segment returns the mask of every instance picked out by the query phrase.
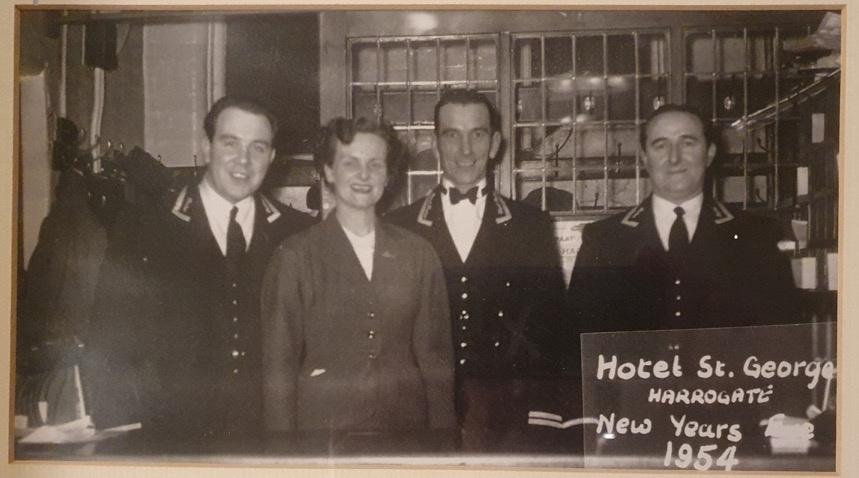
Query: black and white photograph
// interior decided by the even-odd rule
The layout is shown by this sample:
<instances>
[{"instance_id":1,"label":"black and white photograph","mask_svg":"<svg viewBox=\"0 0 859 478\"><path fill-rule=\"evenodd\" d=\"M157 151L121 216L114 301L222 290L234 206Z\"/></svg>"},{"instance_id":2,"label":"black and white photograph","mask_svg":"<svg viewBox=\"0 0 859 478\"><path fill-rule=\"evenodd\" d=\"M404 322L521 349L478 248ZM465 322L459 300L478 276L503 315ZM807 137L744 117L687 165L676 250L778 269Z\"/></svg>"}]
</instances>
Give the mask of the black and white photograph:
<instances>
[{"instance_id":1,"label":"black and white photograph","mask_svg":"<svg viewBox=\"0 0 859 478\"><path fill-rule=\"evenodd\" d=\"M88 462L122 464L494 469L572 471L582 469L833 474L846 450L839 446L839 317L843 94L842 65L844 7L683 9L566 7L230 7L34 6L15 6L15 161L10 460L15 463Z\"/></svg>"}]
</instances>

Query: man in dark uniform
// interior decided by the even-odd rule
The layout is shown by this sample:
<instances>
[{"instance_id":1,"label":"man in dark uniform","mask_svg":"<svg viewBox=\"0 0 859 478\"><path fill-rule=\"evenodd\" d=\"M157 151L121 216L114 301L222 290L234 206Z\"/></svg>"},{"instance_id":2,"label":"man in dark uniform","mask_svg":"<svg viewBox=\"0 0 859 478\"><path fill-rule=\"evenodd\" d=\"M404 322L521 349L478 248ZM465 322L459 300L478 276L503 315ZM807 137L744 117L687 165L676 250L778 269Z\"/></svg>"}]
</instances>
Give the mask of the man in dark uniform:
<instances>
[{"instance_id":1,"label":"man in dark uniform","mask_svg":"<svg viewBox=\"0 0 859 478\"><path fill-rule=\"evenodd\" d=\"M452 89L445 91L435 108L435 149L443 169L443 182L423 199L386 215L387 219L422 236L431 242L442 261L448 288L455 353L457 412L462 429L463 449L471 451L524 451L542 446L528 437L528 409L544 409L545 388L553 376L555 328L559 319L557 312L563 288L559 257L549 216L530 206L501 196L486 175L501 148L500 120L493 106L485 96L472 90Z\"/></svg>"},{"instance_id":2,"label":"man in dark uniform","mask_svg":"<svg viewBox=\"0 0 859 478\"><path fill-rule=\"evenodd\" d=\"M252 435L263 430L259 303L261 279L273 249L287 236L311 224L311 217L277 204L258 191L275 154L272 143L277 127L276 119L256 102L226 97L214 104L205 121L206 138L201 146L207 167L201 181L187 185L167 204L131 224L117 225L102 269L88 349L85 382L90 396L89 408L97 429L140 422L145 436L156 436L161 442Z\"/></svg>"},{"instance_id":3,"label":"man in dark uniform","mask_svg":"<svg viewBox=\"0 0 859 478\"><path fill-rule=\"evenodd\" d=\"M716 145L708 122L686 106L668 105L653 113L642 130L641 148L654 193L638 206L626 212L585 226L567 296L577 325L584 331L619 331L761 325L794 322L796 298L788 259L776 249L781 235L776 223L766 217L733 211L704 193L705 173L716 154Z\"/></svg>"}]
</instances>

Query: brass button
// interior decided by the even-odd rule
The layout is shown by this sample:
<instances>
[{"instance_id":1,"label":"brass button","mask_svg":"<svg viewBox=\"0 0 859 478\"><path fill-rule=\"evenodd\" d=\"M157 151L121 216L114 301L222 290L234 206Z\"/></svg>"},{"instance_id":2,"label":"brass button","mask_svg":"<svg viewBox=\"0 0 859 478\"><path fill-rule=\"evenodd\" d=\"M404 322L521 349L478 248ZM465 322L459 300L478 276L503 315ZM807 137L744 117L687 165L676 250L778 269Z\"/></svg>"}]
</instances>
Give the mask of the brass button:
<instances>
[{"instance_id":1,"label":"brass button","mask_svg":"<svg viewBox=\"0 0 859 478\"><path fill-rule=\"evenodd\" d=\"M511 284L508 280L505 284L506 287L510 287L511 285Z\"/></svg>"},{"instance_id":2,"label":"brass button","mask_svg":"<svg viewBox=\"0 0 859 478\"><path fill-rule=\"evenodd\" d=\"M369 312L367 315L367 317L371 319L375 318L375 313L373 312Z\"/></svg>"},{"instance_id":3,"label":"brass button","mask_svg":"<svg viewBox=\"0 0 859 478\"><path fill-rule=\"evenodd\" d=\"M374 330L370 330L367 335L368 339L374 339L375 335L375 331Z\"/></svg>"},{"instance_id":4,"label":"brass button","mask_svg":"<svg viewBox=\"0 0 859 478\"><path fill-rule=\"evenodd\" d=\"M677 295L676 297L676 301L681 301L681 295Z\"/></svg>"},{"instance_id":5,"label":"brass button","mask_svg":"<svg viewBox=\"0 0 859 478\"><path fill-rule=\"evenodd\" d=\"M237 283L235 282L233 282L232 285L233 288L237 288Z\"/></svg>"},{"instance_id":6,"label":"brass button","mask_svg":"<svg viewBox=\"0 0 859 478\"><path fill-rule=\"evenodd\" d=\"M463 283L467 282L468 278L464 275L462 277L461 275L460 281Z\"/></svg>"},{"instance_id":7,"label":"brass button","mask_svg":"<svg viewBox=\"0 0 859 478\"><path fill-rule=\"evenodd\" d=\"M495 346L496 348L500 346L500 342L498 341L497 340L494 344L494 348Z\"/></svg>"},{"instance_id":8,"label":"brass button","mask_svg":"<svg viewBox=\"0 0 859 478\"><path fill-rule=\"evenodd\" d=\"M237 305L237 300L235 299L233 299L232 302L233 305Z\"/></svg>"},{"instance_id":9,"label":"brass button","mask_svg":"<svg viewBox=\"0 0 859 478\"><path fill-rule=\"evenodd\" d=\"M461 295L461 298L464 300L468 298L468 294L467 292L463 292Z\"/></svg>"},{"instance_id":10,"label":"brass button","mask_svg":"<svg viewBox=\"0 0 859 478\"><path fill-rule=\"evenodd\" d=\"M466 359L464 358L463 358L459 360L460 365L464 365L466 363Z\"/></svg>"},{"instance_id":11,"label":"brass button","mask_svg":"<svg viewBox=\"0 0 859 478\"><path fill-rule=\"evenodd\" d=\"M233 339L237 339L239 338L239 334L238 333L234 333L233 335Z\"/></svg>"},{"instance_id":12,"label":"brass button","mask_svg":"<svg viewBox=\"0 0 859 478\"><path fill-rule=\"evenodd\" d=\"M368 358L372 360L376 358L376 354L372 353L371 352L368 356Z\"/></svg>"},{"instance_id":13,"label":"brass button","mask_svg":"<svg viewBox=\"0 0 859 478\"><path fill-rule=\"evenodd\" d=\"M499 310L497 315L499 318L503 318L504 316L504 312L503 310Z\"/></svg>"},{"instance_id":14,"label":"brass button","mask_svg":"<svg viewBox=\"0 0 859 478\"><path fill-rule=\"evenodd\" d=\"M680 317L682 315L681 311L676 311L674 315L677 317Z\"/></svg>"},{"instance_id":15,"label":"brass button","mask_svg":"<svg viewBox=\"0 0 859 478\"><path fill-rule=\"evenodd\" d=\"M674 282L674 284L679 286L681 283L680 279L676 279Z\"/></svg>"},{"instance_id":16,"label":"brass button","mask_svg":"<svg viewBox=\"0 0 859 478\"><path fill-rule=\"evenodd\" d=\"M465 342L461 342L460 345L461 348L465 348L467 347L467 343Z\"/></svg>"},{"instance_id":17,"label":"brass button","mask_svg":"<svg viewBox=\"0 0 859 478\"><path fill-rule=\"evenodd\" d=\"M233 369L232 373L234 374L238 374L239 373L239 369L238 368L234 368L236 369Z\"/></svg>"},{"instance_id":18,"label":"brass button","mask_svg":"<svg viewBox=\"0 0 859 478\"><path fill-rule=\"evenodd\" d=\"M231 353L233 358L237 358L239 355L239 351L235 350L234 349Z\"/></svg>"},{"instance_id":19,"label":"brass button","mask_svg":"<svg viewBox=\"0 0 859 478\"><path fill-rule=\"evenodd\" d=\"M232 320L232 322L236 323L237 321L238 323L238 317L233 317Z\"/></svg>"},{"instance_id":20,"label":"brass button","mask_svg":"<svg viewBox=\"0 0 859 478\"><path fill-rule=\"evenodd\" d=\"M461 330L464 330L462 331L466 330L467 327L464 325L461 327Z\"/></svg>"}]
</instances>

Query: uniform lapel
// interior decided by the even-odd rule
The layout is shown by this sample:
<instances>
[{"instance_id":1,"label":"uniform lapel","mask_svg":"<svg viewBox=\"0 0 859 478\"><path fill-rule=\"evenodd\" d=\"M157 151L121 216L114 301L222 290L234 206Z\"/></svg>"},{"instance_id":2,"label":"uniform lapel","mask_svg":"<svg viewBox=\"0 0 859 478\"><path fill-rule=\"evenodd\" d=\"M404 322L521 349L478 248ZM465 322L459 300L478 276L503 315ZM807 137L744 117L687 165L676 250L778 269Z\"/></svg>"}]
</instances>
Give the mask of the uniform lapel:
<instances>
[{"instance_id":1,"label":"uniform lapel","mask_svg":"<svg viewBox=\"0 0 859 478\"><path fill-rule=\"evenodd\" d=\"M433 245L445 269L456 267L461 267L463 263L453 241L445 220L441 200L440 187L435 189L427 199L428 203L425 213L425 217L426 221L422 222L429 231L428 239Z\"/></svg>"},{"instance_id":2,"label":"uniform lapel","mask_svg":"<svg viewBox=\"0 0 859 478\"><path fill-rule=\"evenodd\" d=\"M626 234L613 240L618 240L620 244L628 244L633 257L640 262L643 256L650 256L656 252L664 251L655 223L655 217L653 211L651 197L648 197L634 209L627 213L621 223Z\"/></svg>"},{"instance_id":3,"label":"uniform lapel","mask_svg":"<svg viewBox=\"0 0 859 478\"><path fill-rule=\"evenodd\" d=\"M491 264L493 261L497 263L497 258L494 252L499 241L498 232L495 228L502 227L496 224L496 220L498 213L494 198L494 192L489 192L486 198L481 225L475 238L474 243L466 260L465 264L470 267Z\"/></svg>"},{"instance_id":4,"label":"uniform lapel","mask_svg":"<svg viewBox=\"0 0 859 478\"><path fill-rule=\"evenodd\" d=\"M199 245L199 249L196 247L191 248L200 251L201 255L211 260L217 260L223 257L217 242L211 231L207 216L196 185L186 187L184 194L180 196L180 200L185 203L179 206L187 213L187 220L183 220L181 216L175 213L176 209L174 206L174 213L184 224L180 221L180 227L186 230L187 234L191 236L190 244L195 244ZM184 241L180 241L179 244L184 244Z\"/></svg>"}]
</instances>

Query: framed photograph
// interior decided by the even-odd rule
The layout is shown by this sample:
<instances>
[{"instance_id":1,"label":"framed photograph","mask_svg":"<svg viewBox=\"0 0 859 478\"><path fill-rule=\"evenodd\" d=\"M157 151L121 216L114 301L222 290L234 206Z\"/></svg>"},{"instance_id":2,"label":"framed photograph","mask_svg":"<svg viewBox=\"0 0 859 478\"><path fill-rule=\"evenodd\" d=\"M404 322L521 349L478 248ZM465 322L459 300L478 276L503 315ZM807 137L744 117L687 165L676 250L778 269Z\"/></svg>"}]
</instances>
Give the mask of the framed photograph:
<instances>
[{"instance_id":1,"label":"framed photograph","mask_svg":"<svg viewBox=\"0 0 859 478\"><path fill-rule=\"evenodd\" d=\"M851 347L844 333L847 219L848 82L841 76L847 50L847 6L501 6L136 6L119 4L93 6L24 4L4 8L4 22L15 27L2 58L10 57L11 168L9 466L14 476L60 463L164 466L243 466L246 473L277 473L274 467L401 473L569 472L613 476L710 471L824 475L850 473L842 365Z\"/></svg>"}]
</instances>

